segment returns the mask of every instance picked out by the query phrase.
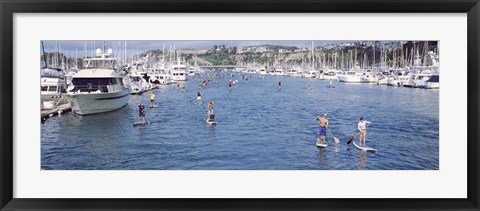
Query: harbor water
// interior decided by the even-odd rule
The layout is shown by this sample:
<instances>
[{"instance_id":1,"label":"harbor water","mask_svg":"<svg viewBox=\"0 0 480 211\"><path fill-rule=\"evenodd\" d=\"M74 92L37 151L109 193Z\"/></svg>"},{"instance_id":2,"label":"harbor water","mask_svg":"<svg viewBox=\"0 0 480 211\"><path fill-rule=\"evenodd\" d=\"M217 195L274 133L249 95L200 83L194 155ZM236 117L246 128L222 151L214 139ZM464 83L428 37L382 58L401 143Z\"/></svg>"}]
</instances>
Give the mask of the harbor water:
<instances>
[{"instance_id":1,"label":"harbor water","mask_svg":"<svg viewBox=\"0 0 480 211\"><path fill-rule=\"evenodd\" d=\"M41 124L41 170L362 170L439 170L439 90L420 89L362 84L352 84L333 81L334 88L326 88L330 81L280 76L267 76L263 79L257 74L244 74L249 80L242 80L239 73L220 78L218 88L215 81L210 81L209 87L201 89L202 101L195 100L199 80L204 81L206 77L191 78L178 84L165 85L141 95L132 95L127 106L112 112L83 116L66 113L49 119ZM361 116L374 123L367 127L367 145L377 149L377 153L363 152L346 142L353 138L358 139L357 124ZM332 134L328 133L327 140L330 145L326 148L317 148L315 144L319 130L319 124L314 117L327 113ZM207 105L209 99L216 101L214 110L218 124L213 126L206 123ZM138 106L142 101L146 107L146 117L150 124L134 127L133 123L138 121ZM156 95L155 102L158 108L149 108L149 93L153 91ZM228 89L228 80L239 80L239 87ZM341 140L339 144L334 144L333 135ZM282 90L277 88L281 80ZM311 89L307 88L310 82Z\"/></svg>"}]
</instances>

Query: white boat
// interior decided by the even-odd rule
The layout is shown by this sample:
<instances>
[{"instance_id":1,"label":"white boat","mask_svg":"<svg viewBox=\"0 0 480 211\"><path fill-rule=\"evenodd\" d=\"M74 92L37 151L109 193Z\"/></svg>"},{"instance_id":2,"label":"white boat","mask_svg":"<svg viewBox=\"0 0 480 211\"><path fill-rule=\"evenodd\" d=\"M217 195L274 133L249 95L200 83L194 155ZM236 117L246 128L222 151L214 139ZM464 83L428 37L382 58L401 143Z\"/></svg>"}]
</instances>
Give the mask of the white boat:
<instances>
[{"instance_id":1,"label":"white boat","mask_svg":"<svg viewBox=\"0 0 480 211\"><path fill-rule=\"evenodd\" d=\"M306 77L311 78L317 78L319 74L319 72L314 70L310 70L309 72L308 70L308 76Z\"/></svg>"},{"instance_id":2,"label":"white boat","mask_svg":"<svg viewBox=\"0 0 480 211\"><path fill-rule=\"evenodd\" d=\"M129 81L130 79L131 94L140 94L144 92L145 91L144 80L142 77L142 75L138 74L135 72L130 72Z\"/></svg>"},{"instance_id":3,"label":"white boat","mask_svg":"<svg viewBox=\"0 0 480 211\"><path fill-rule=\"evenodd\" d=\"M361 77L361 82L364 83L378 83L378 77L373 73L367 70L367 71L362 73L364 74Z\"/></svg>"},{"instance_id":4,"label":"white boat","mask_svg":"<svg viewBox=\"0 0 480 211\"><path fill-rule=\"evenodd\" d=\"M170 75L165 73L160 73L157 77L157 78L159 82L159 84L163 85L167 85L171 83L172 83L172 79Z\"/></svg>"},{"instance_id":5,"label":"white boat","mask_svg":"<svg viewBox=\"0 0 480 211\"><path fill-rule=\"evenodd\" d=\"M321 75L320 73L319 79L326 80L337 80L337 73L335 71L331 70L325 70Z\"/></svg>"},{"instance_id":6,"label":"white boat","mask_svg":"<svg viewBox=\"0 0 480 211\"><path fill-rule=\"evenodd\" d=\"M362 76L365 75L361 72L351 71L346 71L348 72L343 72L345 73L337 76L339 81L349 83L362 83Z\"/></svg>"},{"instance_id":7,"label":"white boat","mask_svg":"<svg viewBox=\"0 0 480 211\"><path fill-rule=\"evenodd\" d=\"M283 76L284 74L284 70L281 68L275 68L273 72L273 75L279 76Z\"/></svg>"},{"instance_id":8,"label":"white boat","mask_svg":"<svg viewBox=\"0 0 480 211\"><path fill-rule=\"evenodd\" d=\"M392 77L388 79L387 80L387 85L392 86L396 86L400 87L404 85L405 84L407 84L411 77L409 71L397 71L397 73Z\"/></svg>"},{"instance_id":9,"label":"white boat","mask_svg":"<svg viewBox=\"0 0 480 211\"><path fill-rule=\"evenodd\" d=\"M434 89L439 89L439 75L432 75L425 83L424 87L421 88Z\"/></svg>"},{"instance_id":10,"label":"white boat","mask_svg":"<svg viewBox=\"0 0 480 211\"><path fill-rule=\"evenodd\" d=\"M199 70L198 68L193 67L189 67L188 72L188 76L192 77L198 75L200 71Z\"/></svg>"},{"instance_id":11,"label":"white boat","mask_svg":"<svg viewBox=\"0 0 480 211\"><path fill-rule=\"evenodd\" d=\"M416 88L425 86L426 81L427 81L431 78L433 74L431 71L427 70L426 70L419 73L413 74L406 84L403 85L406 87L411 87Z\"/></svg>"},{"instance_id":12,"label":"white boat","mask_svg":"<svg viewBox=\"0 0 480 211\"><path fill-rule=\"evenodd\" d=\"M266 69L263 67L258 70L258 71L260 75L266 75L267 73Z\"/></svg>"},{"instance_id":13,"label":"white boat","mask_svg":"<svg viewBox=\"0 0 480 211\"><path fill-rule=\"evenodd\" d=\"M52 101L56 104L61 98L62 93L64 93L66 89L66 86L65 75L62 69L56 68L45 68L41 69L41 101L43 102L48 101Z\"/></svg>"},{"instance_id":14,"label":"white boat","mask_svg":"<svg viewBox=\"0 0 480 211\"><path fill-rule=\"evenodd\" d=\"M180 63L180 57L178 57L177 60L177 64L172 65L170 73L173 80L178 81L186 81L187 79L187 71L188 73L187 66L185 65Z\"/></svg>"},{"instance_id":15,"label":"white boat","mask_svg":"<svg viewBox=\"0 0 480 211\"><path fill-rule=\"evenodd\" d=\"M111 111L119 109L127 105L131 91L129 85L124 83L126 78L123 74L123 70L117 67L116 62L116 58L109 58L112 54L112 49L108 49L107 53L103 53L101 49L97 49L96 52L97 58L90 58L82 60L84 64L82 69L72 77L72 84L68 87L66 96L72 107L72 111L76 114L83 115L87 115Z\"/></svg>"},{"instance_id":16,"label":"white boat","mask_svg":"<svg viewBox=\"0 0 480 211\"><path fill-rule=\"evenodd\" d=\"M299 77L301 76L303 71L300 69L302 68L294 67L292 68L291 68L287 71L286 75L289 76L295 77Z\"/></svg>"}]
</instances>

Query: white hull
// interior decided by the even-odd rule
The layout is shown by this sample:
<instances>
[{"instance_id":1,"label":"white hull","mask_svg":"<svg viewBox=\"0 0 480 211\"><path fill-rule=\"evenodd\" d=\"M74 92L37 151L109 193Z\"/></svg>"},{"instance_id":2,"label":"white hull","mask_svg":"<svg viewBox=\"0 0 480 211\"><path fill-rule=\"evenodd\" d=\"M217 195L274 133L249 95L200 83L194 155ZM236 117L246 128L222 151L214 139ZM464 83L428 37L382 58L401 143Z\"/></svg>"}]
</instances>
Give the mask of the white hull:
<instances>
[{"instance_id":1,"label":"white hull","mask_svg":"<svg viewBox=\"0 0 480 211\"><path fill-rule=\"evenodd\" d=\"M185 74L186 75L181 76L183 75L179 76L175 76L174 74L171 78L173 79L171 80L178 81L186 81L187 79L187 75Z\"/></svg>"},{"instance_id":2,"label":"white hull","mask_svg":"<svg viewBox=\"0 0 480 211\"><path fill-rule=\"evenodd\" d=\"M349 83L362 83L362 81L360 77L351 76L347 76L341 75L342 76L338 76L338 80L342 82Z\"/></svg>"},{"instance_id":3,"label":"white hull","mask_svg":"<svg viewBox=\"0 0 480 211\"><path fill-rule=\"evenodd\" d=\"M426 88L431 89L439 89L439 82L426 82Z\"/></svg>"},{"instance_id":4,"label":"white hull","mask_svg":"<svg viewBox=\"0 0 480 211\"><path fill-rule=\"evenodd\" d=\"M128 104L130 94L130 90L125 88L122 92L108 93L71 93L66 95L66 96L72 107L72 111L76 114L82 115L86 115L100 113L117 110L123 107Z\"/></svg>"}]
</instances>

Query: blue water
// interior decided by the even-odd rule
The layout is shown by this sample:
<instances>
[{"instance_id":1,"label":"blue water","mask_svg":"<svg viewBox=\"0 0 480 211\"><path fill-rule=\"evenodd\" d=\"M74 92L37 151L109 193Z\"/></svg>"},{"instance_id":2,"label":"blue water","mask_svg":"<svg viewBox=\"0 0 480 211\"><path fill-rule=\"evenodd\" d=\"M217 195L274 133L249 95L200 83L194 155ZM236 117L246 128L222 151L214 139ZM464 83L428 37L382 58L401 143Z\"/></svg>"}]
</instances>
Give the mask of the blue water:
<instances>
[{"instance_id":1,"label":"blue water","mask_svg":"<svg viewBox=\"0 0 480 211\"><path fill-rule=\"evenodd\" d=\"M230 76L219 79L219 88L212 82L209 88L202 89L203 101L194 100L197 89L198 77L185 82L186 90L178 89L176 85L170 85L155 89L157 108L146 108L146 116L151 125L133 127L133 123L138 121L138 103L149 104L149 94L132 95L127 106L118 111L88 116L78 116L68 113L48 119L41 127L41 168L45 170L103 169L122 170L188 170L192 169L211 170L346 170L369 169L414 170L430 169L437 170L439 166L439 90L432 90L390 87L371 84L347 84L334 81L335 88L327 88L328 81L277 76L268 76L263 80L253 73L251 81L241 80L237 73L234 78ZM367 145L378 149L377 153L365 153L346 143L357 131L357 124L360 116L373 123L368 129ZM318 123L314 116L327 113L333 135L341 140L340 144L334 145L332 134L328 134L329 147L322 149L316 148L315 143L318 133ZM214 99L218 102L215 107L218 125L212 126L205 123L208 99ZM228 79L238 79L240 87L229 90ZM279 80L282 84L281 92L277 89ZM306 89L309 82L313 90Z\"/></svg>"}]
</instances>

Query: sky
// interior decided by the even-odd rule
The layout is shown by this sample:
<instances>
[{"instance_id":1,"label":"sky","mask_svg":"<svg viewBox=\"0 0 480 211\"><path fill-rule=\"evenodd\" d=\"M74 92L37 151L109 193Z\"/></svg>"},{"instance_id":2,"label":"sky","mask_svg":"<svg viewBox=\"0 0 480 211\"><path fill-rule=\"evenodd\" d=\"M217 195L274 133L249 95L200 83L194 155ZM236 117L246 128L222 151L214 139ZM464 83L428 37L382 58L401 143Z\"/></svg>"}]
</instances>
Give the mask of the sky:
<instances>
[{"instance_id":1,"label":"sky","mask_svg":"<svg viewBox=\"0 0 480 211\"><path fill-rule=\"evenodd\" d=\"M282 40L270 41L249 41L227 40L222 40L214 41L210 40L196 41L164 41L160 40L156 41L150 40L143 40L141 41L127 41L127 56L131 56L140 53L153 49L163 49L164 43L166 51L173 46L177 49L211 48L215 45L220 45L225 44L226 47L262 45L265 44L289 46L304 47L311 47L312 41L308 40L294 41L286 41ZM56 51L58 47L63 52L69 57L75 57L75 55L82 58L85 54L85 45L88 46L87 55L93 55L94 51L93 49L99 48L103 48L103 44L105 41L106 49L111 48L115 51L120 51L124 52L125 48L125 41L114 41L110 40L104 41L96 41L88 40L90 41L74 40L61 40L57 41L53 40L44 40L43 43L46 52ZM340 43L344 41L315 41L314 46L322 46L334 43Z\"/></svg>"}]
</instances>

